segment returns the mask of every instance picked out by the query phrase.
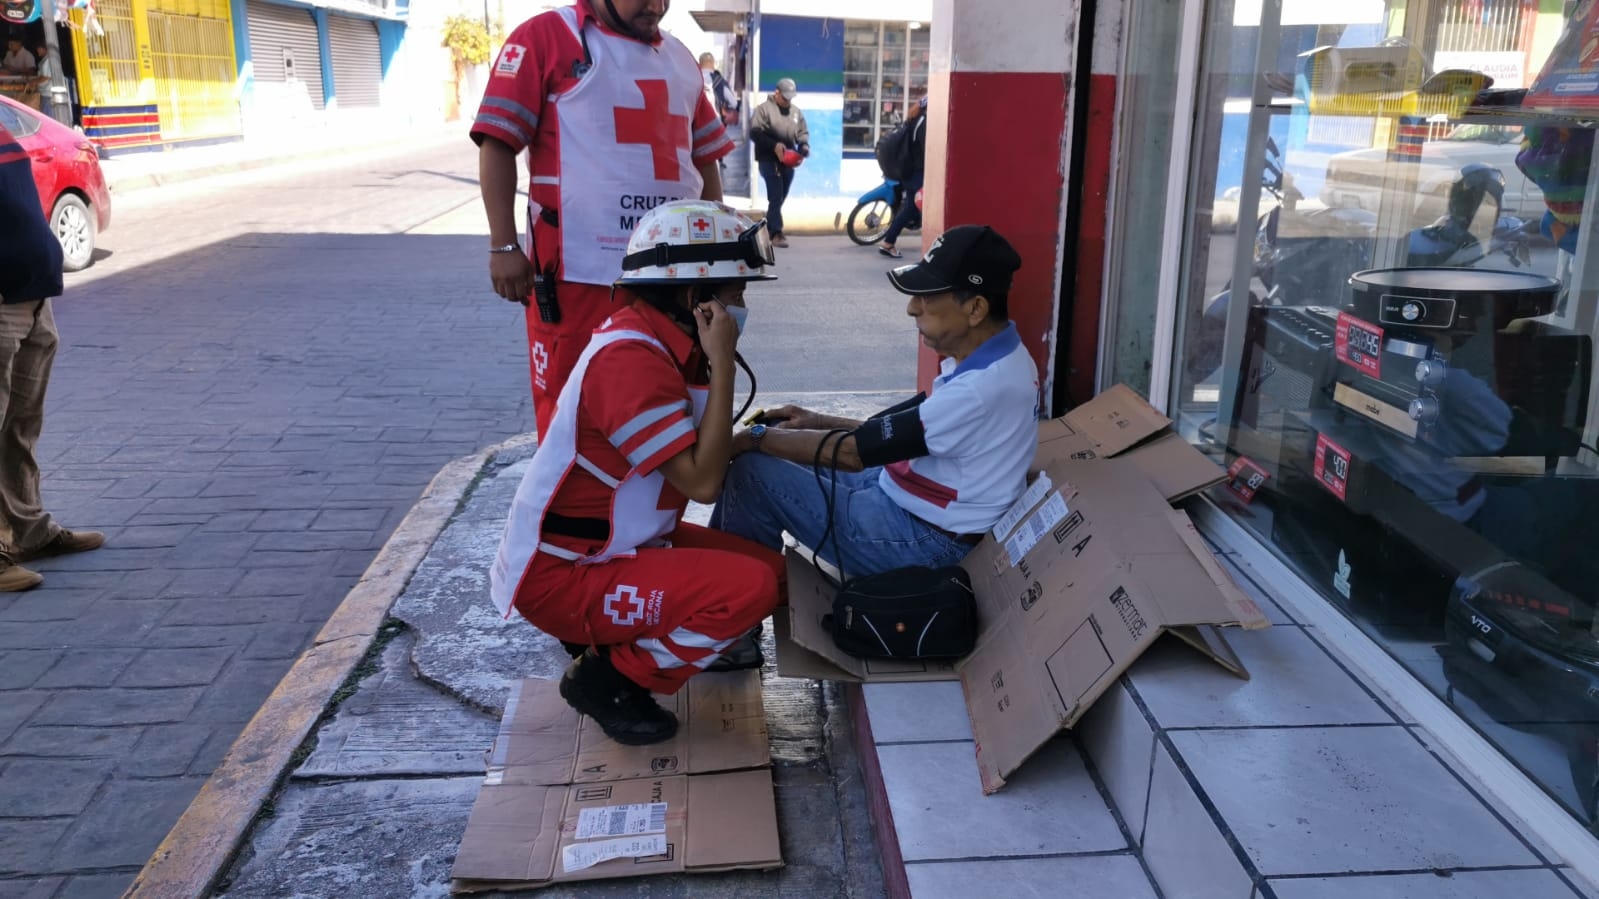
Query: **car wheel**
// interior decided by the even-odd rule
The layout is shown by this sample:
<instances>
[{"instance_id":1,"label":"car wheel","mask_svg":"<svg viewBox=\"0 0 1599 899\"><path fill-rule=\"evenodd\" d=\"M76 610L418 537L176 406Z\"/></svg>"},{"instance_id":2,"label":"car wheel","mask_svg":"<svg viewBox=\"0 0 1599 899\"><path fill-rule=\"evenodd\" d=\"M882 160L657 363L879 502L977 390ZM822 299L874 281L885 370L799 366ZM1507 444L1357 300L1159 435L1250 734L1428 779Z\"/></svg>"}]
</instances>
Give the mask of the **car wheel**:
<instances>
[{"instance_id":1,"label":"car wheel","mask_svg":"<svg viewBox=\"0 0 1599 899\"><path fill-rule=\"evenodd\" d=\"M57 200L51 216L51 226L63 249L65 271L79 271L91 265L95 243L96 229L94 219L84 201L75 195L65 194Z\"/></svg>"}]
</instances>

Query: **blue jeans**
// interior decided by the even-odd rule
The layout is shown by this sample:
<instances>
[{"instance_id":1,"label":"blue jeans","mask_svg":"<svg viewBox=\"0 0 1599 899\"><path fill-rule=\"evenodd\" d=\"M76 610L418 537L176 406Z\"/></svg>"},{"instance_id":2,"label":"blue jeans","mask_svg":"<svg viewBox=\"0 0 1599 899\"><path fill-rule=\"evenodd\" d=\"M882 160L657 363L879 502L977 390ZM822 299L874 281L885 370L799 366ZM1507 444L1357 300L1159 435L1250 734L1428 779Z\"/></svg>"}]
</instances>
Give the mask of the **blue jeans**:
<instances>
[{"instance_id":1,"label":"blue jeans","mask_svg":"<svg viewBox=\"0 0 1599 899\"><path fill-rule=\"evenodd\" d=\"M757 453L746 453L732 462L710 526L781 551L784 530L852 577L913 565L940 566L958 564L972 547L949 537L900 507L878 485L879 467L858 473L838 472L833 534L825 547L816 546L827 524L826 499L811 468ZM824 469L822 484L831 487L830 471ZM843 564L839 565L839 546L843 546Z\"/></svg>"},{"instance_id":2,"label":"blue jeans","mask_svg":"<svg viewBox=\"0 0 1599 899\"><path fill-rule=\"evenodd\" d=\"M901 185L903 199L899 209L881 240L884 245L895 246L902 231L920 219L921 211L915 206L915 193L923 187L925 173L917 173L907 178Z\"/></svg>"},{"instance_id":3,"label":"blue jeans","mask_svg":"<svg viewBox=\"0 0 1599 899\"><path fill-rule=\"evenodd\" d=\"M759 171L765 184L768 198L768 207L766 217L768 233L775 235L783 233L782 207L785 201L794 177L795 170L783 165L772 159L761 159L759 163Z\"/></svg>"}]
</instances>

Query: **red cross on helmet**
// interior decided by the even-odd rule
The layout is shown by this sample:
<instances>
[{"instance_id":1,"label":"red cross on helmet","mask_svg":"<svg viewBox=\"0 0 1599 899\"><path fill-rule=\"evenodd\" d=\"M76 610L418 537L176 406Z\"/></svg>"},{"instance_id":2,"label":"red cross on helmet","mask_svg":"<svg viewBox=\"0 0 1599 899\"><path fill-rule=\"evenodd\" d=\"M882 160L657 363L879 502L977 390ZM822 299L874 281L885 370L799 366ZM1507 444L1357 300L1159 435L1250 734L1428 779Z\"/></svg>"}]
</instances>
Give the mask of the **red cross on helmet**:
<instances>
[{"instance_id":1,"label":"red cross on helmet","mask_svg":"<svg viewBox=\"0 0 1599 899\"><path fill-rule=\"evenodd\" d=\"M658 206L639 220L628 244L618 285L685 283L699 281L751 281L775 279L764 270L775 262L775 254L764 222L754 222L726 205L706 200L680 200Z\"/></svg>"}]
</instances>

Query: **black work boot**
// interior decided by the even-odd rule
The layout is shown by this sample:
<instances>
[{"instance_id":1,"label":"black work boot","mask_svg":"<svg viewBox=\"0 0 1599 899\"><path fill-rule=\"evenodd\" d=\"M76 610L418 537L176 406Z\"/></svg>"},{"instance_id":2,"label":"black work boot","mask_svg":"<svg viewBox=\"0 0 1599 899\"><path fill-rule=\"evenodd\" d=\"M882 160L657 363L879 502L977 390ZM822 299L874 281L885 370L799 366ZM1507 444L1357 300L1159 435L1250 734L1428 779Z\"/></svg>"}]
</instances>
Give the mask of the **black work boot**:
<instances>
[{"instance_id":1,"label":"black work boot","mask_svg":"<svg viewBox=\"0 0 1599 899\"><path fill-rule=\"evenodd\" d=\"M645 745L668 740L677 733L678 722L675 716L655 702L648 690L634 683L615 669L609 657L590 649L571 663L559 684L560 693L570 706L593 719L609 738L626 745Z\"/></svg>"},{"instance_id":2,"label":"black work boot","mask_svg":"<svg viewBox=\"0 0 1599 899\"><path fill-rule=\"evenodd\" d=\"M708 672L726 672L747 670L761 668L765 662L760 640L760 627L737 638L714 662L704 669Z\"/></svg>"},{"instance_id":3,"label":"black work boot","mask_svg":"<svg viewBox=\"0 0 1599 899\"><path fill-rule=\"evenodd\" d=\"M560 641L563 648L573 659L577 658L584 654L588 648L588 644L564 641Z\"/></svg>"}]
</instances>

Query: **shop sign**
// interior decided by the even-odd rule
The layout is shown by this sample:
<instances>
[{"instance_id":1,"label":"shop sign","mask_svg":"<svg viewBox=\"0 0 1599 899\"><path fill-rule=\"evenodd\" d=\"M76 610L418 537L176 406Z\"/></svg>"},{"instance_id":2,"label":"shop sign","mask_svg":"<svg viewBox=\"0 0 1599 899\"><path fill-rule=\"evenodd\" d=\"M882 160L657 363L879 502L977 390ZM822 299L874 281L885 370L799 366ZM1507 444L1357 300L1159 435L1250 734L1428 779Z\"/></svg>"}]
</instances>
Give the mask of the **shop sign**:
<instances>
[{"instance_id":1,"label":"shop sign","mask_svg":"<svg viewBox=\"0 0 1599 899\"><path fill-rule=\"evenodd\" d=\"M1317 435L1313 473L1314 478L1342 501L1346 500L1351 457L1351 453L1321 433Z\"/></svg>"},{"instance_id":2,"label":"shop sign","mask_svg":"<svg viewBox=\"0 0 1599 899\"><path fill-rule=\"evenodd\" d=\"M1338 359L1373 378L1381 378L1381 352L1384 330L1341 311L1335 329L1335 354Z\"/></svg>"},{"instance_id":3,"label":"shop sign","mask_svg":"<svg viewBox=\"0 0 1599 899\"><path fill-rule=\"evenodd\" d=\"M0 0L0 20L15 24L21 24L33 22L40 18L40 9L36 0Z\"/></svg>"}]
</instances>

